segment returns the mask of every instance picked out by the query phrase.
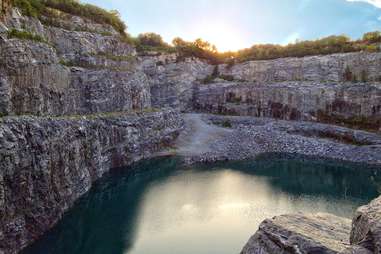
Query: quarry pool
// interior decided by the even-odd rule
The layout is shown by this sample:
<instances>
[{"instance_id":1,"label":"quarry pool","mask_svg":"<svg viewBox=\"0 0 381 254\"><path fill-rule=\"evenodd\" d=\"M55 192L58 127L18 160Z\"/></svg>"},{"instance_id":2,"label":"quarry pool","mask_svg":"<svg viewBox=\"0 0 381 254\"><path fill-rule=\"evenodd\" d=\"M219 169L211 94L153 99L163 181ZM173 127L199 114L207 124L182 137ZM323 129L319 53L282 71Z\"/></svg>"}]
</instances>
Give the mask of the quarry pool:
<instances>
[{"instance_id":1,"label":"quarry pool","mask_svg":"<svg viewBox=\"0 0 381 254\"><path fill-rule=\"evenodd\" d=\"M182 166L178 158L164 158L145 161L128 168L115 170L95 184L94 188L76 204L57 226L24 252L29 254L171 254L227 254L238 253L263 220L280 214L302 212L306 213L327 212L350 218L357 207L367 203L380 194L381 176L376 170L363 165L343 163L271 154L251 161L229 162L188 167Z\"/></svg>"}]
</instances>

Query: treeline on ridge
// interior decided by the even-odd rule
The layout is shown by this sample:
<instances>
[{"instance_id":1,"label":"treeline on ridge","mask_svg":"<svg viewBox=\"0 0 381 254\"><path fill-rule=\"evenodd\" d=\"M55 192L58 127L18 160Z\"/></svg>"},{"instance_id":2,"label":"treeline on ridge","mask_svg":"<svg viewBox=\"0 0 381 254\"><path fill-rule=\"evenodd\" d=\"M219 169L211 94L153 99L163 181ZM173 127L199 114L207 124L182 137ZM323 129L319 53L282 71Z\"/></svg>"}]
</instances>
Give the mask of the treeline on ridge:
<instances>
[{"instance_id":1,"label":"treeline on ridge","mask_svg":"<svg viewBox=\"0 0 381 254\"><path fill-rule=\"evenodd\" d=\"M192 42L187 42L180 38L175 38L170 45L164 41L160 35L153 33L140 34L135 40L135 44L137 45L137 49L143 53L148 51L167 52L174 52L179 53L180 57L196 57L208 60L213 63L226 63L231 64L235 62L242 62L252 60L266 60L289 57L300 57L316 55L325 55L337 53L343 53L364 51L369 52L380 52L381 32L376 31L364 34L362 38L358 40L352 40L348 37L344 35L336 36L331 36L316 40L304 41L300 41L286 45L266 44L261 44L255 45L250 48L244 49L234 52L218 52L215 46L208 42L201 39L198 39Z\"/></svg>"}]
</instances>

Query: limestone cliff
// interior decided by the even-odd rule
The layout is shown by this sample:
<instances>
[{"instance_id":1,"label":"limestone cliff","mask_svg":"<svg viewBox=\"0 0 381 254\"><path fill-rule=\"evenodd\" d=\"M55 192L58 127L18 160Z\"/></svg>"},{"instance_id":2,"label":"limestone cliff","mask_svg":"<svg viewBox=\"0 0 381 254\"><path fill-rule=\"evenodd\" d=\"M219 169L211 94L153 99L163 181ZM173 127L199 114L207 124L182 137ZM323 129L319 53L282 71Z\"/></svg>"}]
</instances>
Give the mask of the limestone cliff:
<instances>
[{"instance_id":1,"label":"limestone cliff","mask_svg":"<svg viewBox=\"0 0 381 254\"><path fill-rule=\"evenodd\" d=\"M150 157L161 148L171 143L181 129L182 123L177 113L173 111L163 111L165 112L140 114L117 113L109 115L61 118L13 117L3 119L0 123L0 247L0 253L15 253L36 239L52 227L73 204L77 199L89 190L94 182L110 169L127 165L139 159Z\"/></svg>"},{"instance_id":2,"label":"limestone cliff","mask_svg":"<svg viewBox=\"0 0 381 254\"><path fill-rule=\"evenodd\" d=\"M325 56L280 59L264 61L255 61L237 64L230 66L226 65L212 66L203 61L196 59L188 59L184 62L178 61L175 55L153 57L144 57L143 68L151 79L152 102L156 107L165 106L177 107L186 112L194 111L210 113L264 117L271 117L287 120L304 120L347 125L351 127L376 130L381 129L381 86L379 82L381 67L381 53L371 53L360 52ZM210 76L217 71L218 75L211 81ZM346 80L349 73L352 80Z\"/></svg>"},{"instance_id":3,"label":"limestone cliff","mask_svg":"<svg viewBox=\"0 0 381 254\"><path fill-rule=\"evenodd\" d=\"M0 97L0 115L20 115L24 114L45 115L55 115L88 114L100 112L108 112L132 110L141 110L150 107L150 89L147 76L136 66L135 50L128 44L122 42L117 32L110 27L92 23L77 17L66 17L64 22L73 22L72 30L60 27L43 25L38 19L22 16L15 8L5 22L5 29L25 30L41 37L45 41L22 40L15 38L3 39L0 44L0 93L4 96ZM106 36L102 32L108 31Z\"/></svg>"},{"instance_id":4,"label":"limestone cliff","mask_svg":"<svg viewBox=\"0 0 381 254\"><path fill-rule=\"evenodd\" d=\"M147 158L171 144L182 128L183 122L177 111L169 109L154 110L151 106L150 84L149 79L137 63L134 48L120 38L119 34L111 26L100 24L67 14L48 25L44 22L44 16L39 19L22 16L17 9L13 9L0 25L0 253L16 253L39 237L57 223L65 211L71 207L77 199L89 190L94 182L110 169L127 165L142 158ZM10 34L15 31L26 33L28 38L19 38Z\"/></svg>"}]
</instances>

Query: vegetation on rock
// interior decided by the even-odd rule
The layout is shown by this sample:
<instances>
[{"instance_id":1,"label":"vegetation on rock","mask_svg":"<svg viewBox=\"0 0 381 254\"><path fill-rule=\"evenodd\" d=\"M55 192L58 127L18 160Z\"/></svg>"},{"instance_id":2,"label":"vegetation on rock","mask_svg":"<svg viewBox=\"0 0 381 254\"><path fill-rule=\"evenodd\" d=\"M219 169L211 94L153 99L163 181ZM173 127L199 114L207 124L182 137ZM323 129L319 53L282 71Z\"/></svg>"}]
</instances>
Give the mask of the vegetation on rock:
<instances>
[{"instance_id":1,"label":"vegetation on rock","mask_svg":"<svg viewBox=\"0 0 381 254\"><path fill-rule=\"evenodd\" d=\"M12 29L8 31L8 38L15 38L23 40L30 40L40 42L47 43L45 39L38 35L31 33L27 31L14 29Z\"/></svg>"},{"instance_id":2,"label":"vegetation on rock","mask_svg":"<svg viewBox=\"0 0 381 254\"><path fill-rule=\"evenodd\" d=\"M13 0L13 5L19 8L24 15L30 16L38 18L42 15L48 14L47 8L51 8L55 9L74 15L86 18L91 20L97 23L111 25L116 30L122 34L125 34L126 26L124 22L120 18L118 11L114 10L108 11L94 5L88 4L83 4L76 0Z\"/></svg>"}]
</instances>

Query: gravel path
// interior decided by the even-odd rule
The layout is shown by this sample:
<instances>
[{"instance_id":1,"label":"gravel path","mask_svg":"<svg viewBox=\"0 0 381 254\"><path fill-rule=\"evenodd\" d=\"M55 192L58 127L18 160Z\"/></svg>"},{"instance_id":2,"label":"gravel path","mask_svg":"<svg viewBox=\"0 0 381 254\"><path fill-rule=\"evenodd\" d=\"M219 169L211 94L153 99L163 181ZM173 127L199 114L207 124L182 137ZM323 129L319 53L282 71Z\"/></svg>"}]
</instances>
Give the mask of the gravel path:
<instances>
[{"instance_id":1,"label":"gravel path","mask_svg":"<svg viewBox=\"0 0 381 254\"><path fill-rule=\"evenodd\" d=\"M264 118L219 116L204 114L184 114L185 128L180 135L175 145L175 154L184 157L186 163L209 162L225 160L240 160L252 158L264 153L285 153L310 156L354 162L369 163L381 167L381 136L377 134L330 125L308 122L282 121ZM223 122L230 122L231 128L221 128Z\"/></svg>"},{"instance_id":2,"label":"gravel path","mask_svg":"<svg viewBox=\"0 0 381 254\"><path fill-rule=\"evenodd\" d=\"M209 124L204 120L202 119L202 115L198 114L184 114L185 128L183 132L180 135L175 145L178 155L187 157L190 156L195 156L211 152L212 145L215 141L223 139L234 131L231 129L223 128L213 124Z\"/></svg>"}]
</instances>

